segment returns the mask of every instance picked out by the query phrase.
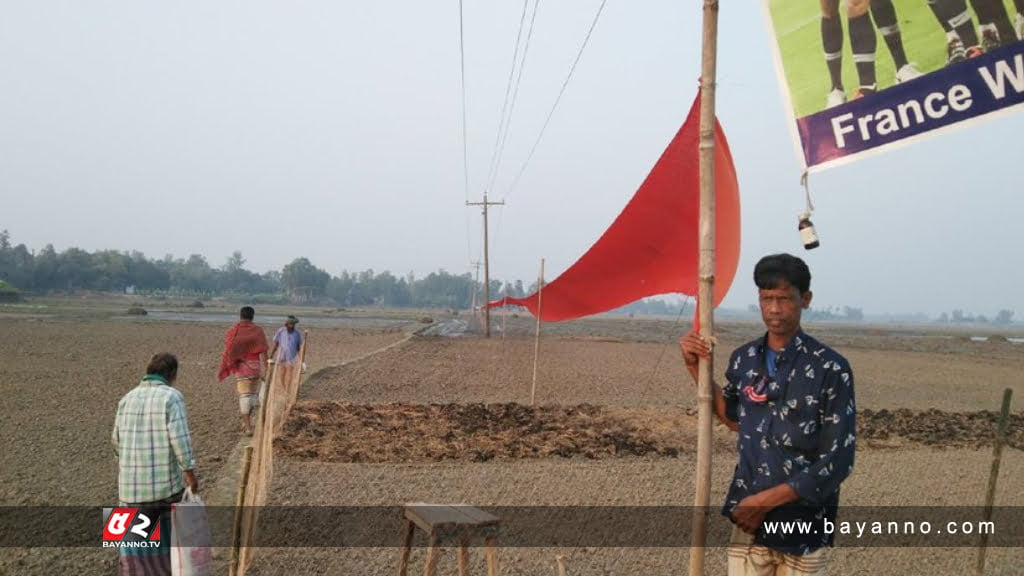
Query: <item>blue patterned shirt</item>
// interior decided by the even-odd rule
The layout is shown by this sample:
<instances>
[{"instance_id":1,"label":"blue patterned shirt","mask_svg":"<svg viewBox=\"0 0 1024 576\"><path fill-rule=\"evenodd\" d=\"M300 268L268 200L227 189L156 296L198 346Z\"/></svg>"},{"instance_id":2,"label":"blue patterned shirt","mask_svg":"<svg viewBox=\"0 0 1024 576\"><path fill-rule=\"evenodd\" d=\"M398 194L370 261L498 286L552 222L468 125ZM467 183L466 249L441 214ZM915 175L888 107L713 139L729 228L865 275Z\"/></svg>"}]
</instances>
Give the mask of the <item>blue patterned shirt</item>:
<instances>
[{"instance_id":1,"label":"blue patterned shirt","mask_svg":"<svg viewBox=\"0 0 1024 576\"><path fill-rule=\"evenodd\" d=\"M767 535L762 524L755 537L755 542L786 553L802 555L832 544L832 535L822 533L823 519L835 523L841 482L852 472L855 452L856 422L853 373L846 358L801 331L781 350L772 354L766 344L767 335L740 347L731 355L726 374L727 383L722 390L728 416L739 423L737 443L739 458L722 513L731 518L731 510L745 497L786 482L800 497L796 502L774 509L766 515L765 522L800 520L813 522L818 533L806 535ZM771 355L775 365L768 365Z\"/></svg>"},{"instance_id":2,"label":"blue patterned shirt","mask_svg":"<svg viewBox=\"0 0 1024 576\"><path fill-rule=\"evenodd\" d=\"M162 500L184 489L183 471L195 468L186 409L182 394L159 376L150 374L122 398L118 405L112 439L119 462L119 473L118 477L119 499L122 503L141 503Z\"/></svg>"}]
</instances>

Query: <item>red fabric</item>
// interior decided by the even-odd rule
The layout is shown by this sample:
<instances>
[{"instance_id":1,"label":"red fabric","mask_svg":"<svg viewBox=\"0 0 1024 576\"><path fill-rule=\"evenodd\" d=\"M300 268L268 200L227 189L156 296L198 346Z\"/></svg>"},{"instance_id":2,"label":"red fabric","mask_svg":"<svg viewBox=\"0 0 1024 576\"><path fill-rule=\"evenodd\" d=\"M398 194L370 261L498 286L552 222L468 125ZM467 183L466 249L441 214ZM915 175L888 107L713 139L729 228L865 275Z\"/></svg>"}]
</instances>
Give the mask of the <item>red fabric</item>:
<instances>
[{"instance_id":1,"label":"red fabric","mask_svg":"<svg viewBox=\"0 0 1024 576\"><path fill-rule=\"evenodd\" d=\"M241 321L230 328L226 334L223 354L217 377L218 381L222 381L232 374L239 362L267 352L268 348L266 337L262 329L253 322Z\"/></svg>"},{"instance_id":2,"label":"red fabric","mask_svg":"<svg viewBox=\"0 0 1024 576\"><path fill-rule=\"evenodd\" d=\"M671 293L696 295L698 286L699 236L699 93L684 123L629 203L602 236L579 260L543 289L541 319L550 322L568 320L611 310L648 296ZM740 208L737 177L724 133L716 121L715 140L716 230L714 304L719 305L731 285L737 268L740 246ZM504 298L487 306L522 305L536 316L538 295L534 293L524 298Z\"/></svg>"}]
</instances>

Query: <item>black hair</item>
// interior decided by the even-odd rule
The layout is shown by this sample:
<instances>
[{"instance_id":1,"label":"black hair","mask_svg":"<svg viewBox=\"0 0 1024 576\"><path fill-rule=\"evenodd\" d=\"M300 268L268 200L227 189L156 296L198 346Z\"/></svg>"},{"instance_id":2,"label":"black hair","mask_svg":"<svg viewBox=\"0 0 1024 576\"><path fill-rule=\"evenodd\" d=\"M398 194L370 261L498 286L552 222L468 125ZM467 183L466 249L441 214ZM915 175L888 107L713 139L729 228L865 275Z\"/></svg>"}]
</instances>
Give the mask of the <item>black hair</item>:
<instances>
[{"instance_id":1,"label":"black hair","mask_svg":"<svg viewBox=\"0 0 1024 576\"><path fill-rule=\"evenodd\" d=\"M253 320L255 315L255 311L253 307L249 306L245 306L240 309L240 318L247 320Z\"/></svg>"},{"instance_id":2,"label":"black hair","mask_svg":"<svg viewBox=\"0 0 1024 576\"><path fill-rule=\"evenodd\" d=\"M176 377L178 368L178 360L173 354L167 353L158 353L153 356L146 369L147 374L154 374L162 377L169 382L173 381Z\"/></svg>"},{"instance_id":3,"label":"black hair","mask_svg":"<svg viewBox=\"0 0 1024 576\"><path fill-rule=\"evenodd\" d=\"M782 280L797 288L801 295L806 294L810 289L811 273L806 263L798 257L785 253L764 256L756 265L754 271L754 281L759 289L776 289Z\"/></svg>"}]
</instances>

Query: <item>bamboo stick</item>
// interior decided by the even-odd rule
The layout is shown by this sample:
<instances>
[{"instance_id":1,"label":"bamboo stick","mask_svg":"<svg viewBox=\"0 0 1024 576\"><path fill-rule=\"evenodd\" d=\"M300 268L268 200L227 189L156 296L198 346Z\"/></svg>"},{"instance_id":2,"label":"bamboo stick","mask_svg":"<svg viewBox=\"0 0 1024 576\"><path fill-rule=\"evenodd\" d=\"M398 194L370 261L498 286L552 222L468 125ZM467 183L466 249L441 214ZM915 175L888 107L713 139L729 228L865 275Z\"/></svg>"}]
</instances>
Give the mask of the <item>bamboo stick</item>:
<instances>
[{"instance_id":1,"label":"bamboo stick","mask_svg":"<svg viewBox=\"0 0 1024 576\"><path fill-rule=\"evenodd\" d=\"M251 490L247 491L247 502L242 529L240 562L241 572L243 576L249 560L249 544L253 539L260 496L265 489L263 483L268 479L264 477L269 464L270 451L267 444L273 442L273 412L270 408L276 397L274 384L274 379L278 374L276 364L270 366L266 387L266 394L260 406L260 416L258 422L258 427L253 438L256 454L250 474L255 475L256 483Z\"/></svg>"},{"instance_id":2,"label":"bamboo stick","mask_svg":"<svg viewBox=\"0 0 1024 576\"><path fill-rule=\"evenodd\" d=\"M1009 412L1012 396L1012 389L1006 388L1004 392L997 435L993 447L993 458L986 495L984 518L984 522L990 522L992 518L995 495L1001 461L1002 449L1005 442L1007 433ZM981 576L984 572L988 539L988 533L982 530L978 553L978 557L974 575Z\"/></svg>"},{"instance_id":3,"label":"bamboo stick","mask_svg":"<svg viewBox=\"0 0 1024 576\"><path fill-rule=\"evenodd\" d=\"M531 406L535 404L535 399L539 351L539 339L541 326L542 299L544 280L544 261L543 257L541 260L538 284L538 290L535 338L535 350L533 366L533 372L530 399Z\"/></svg>"},{"instance_id":4,"label":"bamboo stick","mask_svg":"<svg viewBox=\"0 0 1024 576\"><path fill-rule=\"evenodd\" d=\"M242 519L245 502L245 493L248 482L253 452L253 445L247 445L244 451L241 473L238 483L236 498L231 545L231 554L229 564L229 576L236 576L240 556L239 549L242 527Z\"/></svg>"},{"instance_id":5,"label":"bamboo stick","mask_svg":"<svg viewBox=\"0 0 1024 576\"><path fill-rule=\"evenodd\" d=\"M261 401L260 408L259 427L257 430L257 435L262 428L267 416L267 408L270 403L271 395L273 388L273 384L274 378L277 372L277 365L276 362L270 365L265 382L265 393Z\"/></svg>"},{"instance_id":6,"label":"bamboo stick","mask_svg":"<svg viewBox=\"0 0 1024 576\"><path fill-rule=\"evenodd\" d=\"M302 376L303 368L305 365L305 359L307 350L309 334L309 330L308 329L304 331L301 349L300 348L297 370L298 374L295 378L291 404L289 404L289 410L297 400L298 390L301 385L303 377Z\"/></svg>"},{"instance_id":7,"label":"bamboo stick","mask_svg":"<svg viewBox=\"0 0 1024 576\"><path fill-rule=\"evenodd\" d=\"M507 326L508 306L507 302L508 294L508 287L507 282L504 286L504 295L503 297L504 303L502 307L502 338L504 341L507 330Z\"/></svg>"},{"instance_id":8,"label":"bamboo stick","mask_svg":"<svg viewBox=\"0 0 1024 576\"><path fill-rule=\"evenodd\" d=\"M714 174L715 90L717 55L718 0L704 0L699 145L700 203L699 271L698 296L700 335L709 340L713 337L713 301L715 250L715 178ZM713 387L712 389L713 353L708 358L700 358L698 369L698 447L697 470L689 569L690 576L703 576L704 566L710 496L711 468Z\"/></svg>"}]
</instances>

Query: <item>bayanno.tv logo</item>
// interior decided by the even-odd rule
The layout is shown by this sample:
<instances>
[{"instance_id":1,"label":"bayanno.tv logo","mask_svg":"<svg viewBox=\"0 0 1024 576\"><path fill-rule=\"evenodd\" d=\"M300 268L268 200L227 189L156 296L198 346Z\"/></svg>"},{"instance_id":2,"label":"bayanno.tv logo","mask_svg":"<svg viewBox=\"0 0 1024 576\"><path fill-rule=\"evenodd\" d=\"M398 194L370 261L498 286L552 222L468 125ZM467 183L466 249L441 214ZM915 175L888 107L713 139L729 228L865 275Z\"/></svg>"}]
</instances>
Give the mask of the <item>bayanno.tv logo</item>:
<instances>
[{"instance_id":1,"label":"bayanno.tv logo","mask_svg":"<svg viewBox=\"0 0 1024 576\"><path fill-rule=\"evenodd\" d=\"M138 508L121 507L117 508L104 508L104 523L102 543L103 547L112 548L156 548L160 546L160 527L159 516L147 514Z\"/></svg>"}]
</instances>

